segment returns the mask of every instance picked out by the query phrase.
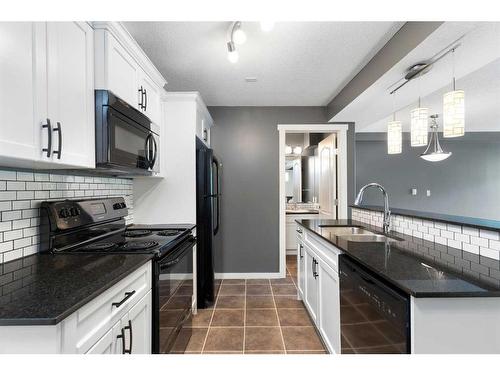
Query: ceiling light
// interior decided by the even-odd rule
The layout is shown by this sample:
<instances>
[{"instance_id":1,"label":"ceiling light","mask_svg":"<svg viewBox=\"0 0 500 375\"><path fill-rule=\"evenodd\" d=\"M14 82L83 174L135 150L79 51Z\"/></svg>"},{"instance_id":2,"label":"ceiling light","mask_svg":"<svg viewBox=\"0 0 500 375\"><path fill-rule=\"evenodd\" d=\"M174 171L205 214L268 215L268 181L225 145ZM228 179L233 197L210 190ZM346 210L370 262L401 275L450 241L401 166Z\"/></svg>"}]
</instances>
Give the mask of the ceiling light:
<instances>
[{"instance_id":1,"label":"ceiling light","mask_svg":"<svg viewBox=\"0 0 500 375\"><path fill-rule=\"evenodd\" d=\"M298 146L297 146L293 148L293 153L297 155L300 155L302 152L302 147Z\"/></svg>"},{"instance_id":2,"label":"ceiling light","mask_svg":"<svg viewBox=\"0 0 500 375\"><path fill-rule=\"evenodd\" d=\"M239 55L232 41L231 41L227 43L228 54L227 56L228 60L232 63L236 63L238 61L239 57Z\"/></svg>"},{"instance_id":3,"label":"ceiling light","mask_svg":"<svg viewBox=\"0 0 500 375\"><path fill-rule=\"evenodd\" d=\"M459 137L464 135L465 129L465 92L462 90L456 90L454 55L455 50L452 48L452 58L453 80L452 79L453 90L444 94L443 99L443 136L447 138L450 137Z\"/></svg>"},{"instance_id":4,"label":"ceiling light","mask_svg":"<svg viewBox=\"0 0 500 375\"><path fill-rule=\"evenodd\" d=\"M426 146L428 142L428 108L422 108L420 104L420 97L419 100L418 107L414 109L410 112L411 132L411 146L414 147Z\"/></svg>"},{"instance_id":5,"label":"ceiling light","mask_svg":"<svg viewBox=\"0 0 500 375\"><path fill-rule=\"evenodd\" d=\"M419 156L423 159L432 162L436 162L444 160L453 154L450 152L444 152L441 147L439 142L438 135L438 125L436 120L438 117L438 115L432 115L431 118L432 119L430 140L427 148L424 153Z\"/></svg>"},{"instance_id":6,"label":"ceiling light","mask_svg":"<svg viewBox=\"0 0 500 375\"><path fill-rule=\"evenodd\" d=\"M291 154L292 152L292 147L287 145L285 147L285 154Z\"/></svg>"},{"instance_id":7,"label":"ceiling light","mask_svg":"<svg viewBox=\"0 0 500 375\"><path fill-rule=\"evenodd\" d=\"M246 42L247 38L246 34L241 28L237 28L239 29L234 30L232 36L232 40L233 40L235 44L240 45L244 44Z\"/></svg>"},{"instance_id":8,"label":"ceiling light","mask_svg":"<svg viewBox=\"0 0 500 375\"><path fill-rule=\"evenodd\" d=\"M272 21L261 21L260 24L261 30L265 32L269 32L273 30L274 26L275 23Z\"/></svg>"}]
</instances>

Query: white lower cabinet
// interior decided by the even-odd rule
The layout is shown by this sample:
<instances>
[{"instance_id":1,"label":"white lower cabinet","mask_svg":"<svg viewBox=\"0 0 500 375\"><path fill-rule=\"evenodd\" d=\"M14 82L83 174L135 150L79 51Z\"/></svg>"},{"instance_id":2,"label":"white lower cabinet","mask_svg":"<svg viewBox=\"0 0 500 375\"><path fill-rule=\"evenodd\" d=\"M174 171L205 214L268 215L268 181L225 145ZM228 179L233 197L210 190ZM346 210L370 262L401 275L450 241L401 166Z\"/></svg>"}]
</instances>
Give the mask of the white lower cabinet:
<instances>
[{"instance_id":1,"label":"white lower cabinet","mask_svg":"<svg viewBox=\"0 0 500 375\"><path fill-rule=\"evenodd\" d=\"M0 326L0 354L56 354L60 353L73 354L96 354L101 353L114 354L121 354L131 352L131 354L146 354L151 353L152 336L152 263L148 262L115 284L87 303L56 325L28 326Z\"/></svg>"},{"instance_id":2,"label":"white lower cabinet","mask_svg":"<svg viewBox=\"0 0 500 375\"><path fill-rule=\"evenodd\" d=\"M300 237L297 241L298 242L297 247L297 271L298 280L297 285L298 291L300 298L304 294L305 288L305 252L304 245Z\"/></svg>"},{"instance_id":3,"label":"white lower cabinet","mask_svg":"<svg viewBox=\"0 0 500 375\"><path fill-rule=\"evenodd\" d=\"M319 330L324 342L328 348L329 352L334 353L340 353L340 306L339 283L339 277L337 272L335 271L324 262L320 260L318 265L319 273L318 277L319 281Z\"/></svg>"},{"instance_id":4,"label":"white lower cabinet","mask_svg":"<svg viewBox=\"0 0 500 375\"><path fill-rule=\"evenodd\" d=\"M319 303L319 290L317 276L315 269L317 266L317 260L315 255L307 246L305 249L305 299L304 301L308 309L312 319L316 324L318 323Z\"/></svg>"},{"instance_id":5,"label":"white lower cabinet","mask_svg":"<svg viewBox=\"0 0 500 375\"><path fill-rule=\"evenodd\" d=\"M337 265L338 256L341 251L321 241L317 237L301 228L304 234L297 233L297 237L298 247L297 246L298 288L299 296L302 298L312 320L321 336L324 343L327 349L330 353L341 353L340 340L340 298L339 279Z\"/></svg>"}]
</instances>

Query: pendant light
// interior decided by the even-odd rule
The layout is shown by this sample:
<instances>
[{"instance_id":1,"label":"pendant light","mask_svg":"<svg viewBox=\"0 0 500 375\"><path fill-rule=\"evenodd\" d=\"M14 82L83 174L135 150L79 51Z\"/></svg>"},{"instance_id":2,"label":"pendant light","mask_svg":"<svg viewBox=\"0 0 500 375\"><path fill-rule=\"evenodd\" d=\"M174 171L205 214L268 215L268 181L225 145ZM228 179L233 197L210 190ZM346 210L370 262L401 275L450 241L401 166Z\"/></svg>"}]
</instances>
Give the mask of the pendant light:
<instances>
[{"instance_id":1,"label":"pendant light","mask_svg":"<svg viewBox=\"0 0 500 375\"><path fill-rule=\"evenodd\" d=\"M436 119L438 118L438 114L430 116L432 122L430 127L431 131L430 140L428 146L424 153L419 156L423 159L432 162L436 162L444 160L453 154L452 153L443 151L439 142L438 135L438 125Z\"/></svg>"},{"instance_id":2,"label":"pendant light","mask_svg":"<svg viewBox=\"0 0 500 375\"><path fill-rule=\"evenodd\" d=\"M402 125L401 121L396 121L395 102L394 95L393 98L393 120L387 123L387 150L388 154L400 154L402 151Z\"/></svg>"},{"instance_id":3,"label":"pendant light","mask_svg":"<svg viewBox=\"0 0 500 375\"><path fill-rule=\"evenodd\" d=\"M452 53L452 65L453 73L452 84L453 90L444 94L443 99L443 137L449 138L452 137L459 137L464 135L465 129L465 92L462 90L456 90L455 66L454 55L455 50L453 48Z\"/></svg>"},{"instance_id":4,"label":"pendant light","mask_svg":"<svg viewBox=\"0 0 500 375\"><path fill-rule=\"evenodd\" d=\"M412 147L417 147L426 146L428 142L428 120L429 112L428 108L423 108L421 105L421 100L419 95L418 102L418 107L410 111L410 120L411 128L410 126L411 141L410 143ZM419 80L419 87L420 85L420 78Z\"/></svg>"}]
</instances>

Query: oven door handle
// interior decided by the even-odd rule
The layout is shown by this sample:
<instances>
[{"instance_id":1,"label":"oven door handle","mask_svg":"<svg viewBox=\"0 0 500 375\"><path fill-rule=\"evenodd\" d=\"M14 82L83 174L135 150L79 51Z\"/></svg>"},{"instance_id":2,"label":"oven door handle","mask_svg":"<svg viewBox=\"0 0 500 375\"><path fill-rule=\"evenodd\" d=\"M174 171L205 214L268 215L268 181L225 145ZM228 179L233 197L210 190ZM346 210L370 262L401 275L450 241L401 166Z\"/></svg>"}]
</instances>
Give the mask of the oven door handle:
<instances>
[{"instance_id":1,"label":"oven door handle","mask_svg":"<svg viewBox=\"0 0 500 375\"><path fill-rule=\"evenodd\" d=\"M193 248L194 244L195 244L196 240L193 236L191 236L185 241L185 245L180 248L175 254L175 258L169 257L159 262L159 269L162 270L169 268L175 265L180 262L180 261L186 252Z\"/></svg>"}]
</instances>

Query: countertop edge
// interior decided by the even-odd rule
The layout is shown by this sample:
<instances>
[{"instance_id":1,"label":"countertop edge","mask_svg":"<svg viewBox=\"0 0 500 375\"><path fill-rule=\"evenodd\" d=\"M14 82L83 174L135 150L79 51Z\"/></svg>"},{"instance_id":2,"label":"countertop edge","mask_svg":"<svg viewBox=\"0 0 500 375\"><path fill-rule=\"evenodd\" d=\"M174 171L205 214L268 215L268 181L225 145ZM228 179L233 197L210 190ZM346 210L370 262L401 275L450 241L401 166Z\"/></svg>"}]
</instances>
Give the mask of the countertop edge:
<instances>
[{"instance_id":1,"label":"countertop edge","mask_svg":"<svg viewBox=\"0 0 500 375\"><path fill-rule=\"evenodd\" d=\"M119 276L110 281L104 286L98 289L62 313L55 317L43 318L32 318L0 319L0 327L3 326L54 326L60 323L76 311L94 299L133 272L154 258L154 254L150 254L150 256L142 259L143 260L138 262L135 266L130 268L128 271L123 273Z\"/></svg>"},{"instance_id":2,"label":"countertop edge","mask_svg":"<svg viewBox=\"0 0 500 375\"><path fill-rule=\"evenodd\" d=\"M331 241L315 232L314 230L302 224L302 220L298 219L295 222L300 225L305 229L329 243L342 251L344 256L345 255L349 257L374 273L379 277L403 292L415 298L496 298L500 297L500 291L472 292L416 292L411 290L392 279L382 274L368 264L351 253L340 245L332 243ZM365 223L354 221L356 223L352 226L367 228ZM461 275L457 275L463 280L473 282L472 280L469 280ZM408 255L418 260L419 258L409 253ZM457 274L452 271L446 269L446 272Z\"/></svg>"}]
</instances>

